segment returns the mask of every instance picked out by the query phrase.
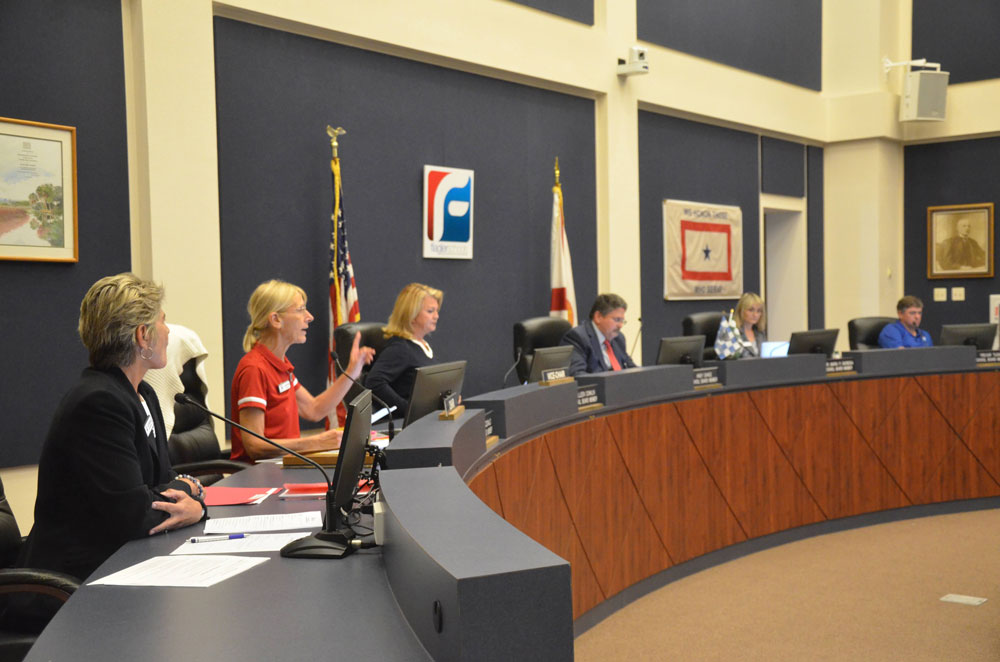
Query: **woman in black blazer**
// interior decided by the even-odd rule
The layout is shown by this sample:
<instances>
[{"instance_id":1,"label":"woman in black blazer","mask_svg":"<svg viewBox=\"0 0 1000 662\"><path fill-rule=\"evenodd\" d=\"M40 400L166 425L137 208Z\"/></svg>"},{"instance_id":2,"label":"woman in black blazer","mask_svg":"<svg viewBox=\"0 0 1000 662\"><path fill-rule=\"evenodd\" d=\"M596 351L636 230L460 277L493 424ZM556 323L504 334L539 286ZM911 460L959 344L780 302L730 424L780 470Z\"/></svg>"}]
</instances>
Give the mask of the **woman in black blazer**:
<instances>
[{"instance_id":1,"label":"woman in black blazer","mask_svg":"<svg viewBox=\"0 0 1000 662\"><path fill-rule=\"evenodd\" d=\"M129 273L99 279L88 291L80 307L79 334L89 353L90 365L60 402L52 421L40 458L34 522L20 565L60 571L84 580L126 541L188 526L201 520L206 515L201 484L194 477L179 475L171 469L161 411L152 388L141 380L148 369L164 367L169 331L164 320L162 287Z\"/></svg>"}]
</instances>

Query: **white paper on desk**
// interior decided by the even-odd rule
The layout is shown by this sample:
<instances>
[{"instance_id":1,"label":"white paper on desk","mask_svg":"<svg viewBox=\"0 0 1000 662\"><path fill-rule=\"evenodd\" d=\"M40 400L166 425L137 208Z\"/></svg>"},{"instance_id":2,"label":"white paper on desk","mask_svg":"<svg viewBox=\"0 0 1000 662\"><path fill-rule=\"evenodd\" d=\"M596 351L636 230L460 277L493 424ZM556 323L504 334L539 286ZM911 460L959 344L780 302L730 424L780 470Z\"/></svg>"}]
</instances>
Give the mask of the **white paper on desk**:
<instances>
[{"instance_id":1,"label":"white paper on desk","mask_svg":"<svg viewBox=\"0 0 1000 662\"><path fill-rule=\"evenodd\" d=\"M97 580L90 582L90 585L141 586L186 587L209 587L267 561L267 557L211 556L161 556L154 557L135 565Z\"/></svg>"},{"instance_id":2,"label":"white paper on desk","mask_svg":"<svg viewBox=\"0 0 1000 662\"><path fill-rule=\"evenodd\" d=\"M379 421L386 416L386 415L396 411L397 406L393 405L387 409L386 408L382 408L374 412L371 416L371 423L375 423Z\"/></svg>"},{"instance_id":3,"label":"white paper on desk","mask_svg":"<svg viewBox=\"0 0 1000 662\"><path fill-rule=\"evenodd\" d=\"M306 512L221 518L210 519L206 522L204 534L215 534L250 533L256 532L271 531L314 529L322 528L322 515L320 510Z\"/></svg>"},{"instance_id":4,"label":"white paper on desk","mask_svg":"<svg viewBox=\"0 0 1000 662\"><path fill-rule=\"evenodd\" d=\"M196 543L186 542L173 551L170 555L219 554L232 554L277 551L289 543L309 535L308 532L297 531L297 532L266 534L254 534L241 539L229 540L220 540Z\"/></svg>"}]
</instances>

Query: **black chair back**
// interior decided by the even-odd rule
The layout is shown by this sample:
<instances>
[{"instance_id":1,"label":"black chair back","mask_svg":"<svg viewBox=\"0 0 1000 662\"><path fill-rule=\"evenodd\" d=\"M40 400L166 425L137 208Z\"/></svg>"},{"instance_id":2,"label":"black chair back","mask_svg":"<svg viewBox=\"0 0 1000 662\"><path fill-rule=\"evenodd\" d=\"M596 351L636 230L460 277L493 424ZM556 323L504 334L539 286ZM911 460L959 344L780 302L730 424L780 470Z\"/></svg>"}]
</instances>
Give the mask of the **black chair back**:
<instances>
[{"instance_id":1,"label":"black chair back","mask_svg":"<svg viewBox=\"0 0 1000 662\"><path fill-rule=\"evenodd\" d=\"M515 360L520 355L516 369L520 384L528 379L535 348L550 347L559 345L562 338L572 327L568 320L555 317L545 316L526 319L515 323L513 327L513 348Z\"/></svg>"},{"instance_id":2,"label":"black chair back","mask_svg":"<svg viewBox=\"0 0 1000 662\"><path fill-rule=\"evenodd\" d=\"M79 586L79 580L66 574L40 569L13 567L20 552L23 542L18 525L5 495L2 480L0 480L0 557L2 564L0 571L0 662L16 662L24 659L38 634L59 608Z\"/></svg>"},{"instance_id":3,"label":"black chair back","mask_svg":"<svg viewBox=\"0 0 1000 662\"><path fill-rule=\"evenodd\" d=\"M173 469L179 473L196 475L203 485L213 485L226 475L240 471L250 465L227 459L229 454L221 451L210 415L195 405L174 402L175 422L168 441L168 452ZM185 363L180 378L186 394L204 406L207 388L196 373L198 358L192 358Z\"/></svg>"},{"instance_id":4,"label":"black chair back","mask_svg":"<svg viewBox=\"0 0 1000 662\"><path fill-rule=\"evenodd\" d=\"M360 345L370 347L375 350L376 357L386 344L387 340L382 329L386 326L386 322L357 322L344 324L334 329L334 342L337 358L344 369L348 368L353 340L356 333L361 332ZM359 386L353 385L344 399L345 403L352 401L362 390ZM361 375L358 381L363 383L370 369L370 363L362 369Z\"/></svg>"},{"instance_id":5,"label":"black chair back","mask_svg":"<svg viewBox=\"0 0 1000 662\"><path fill-rule=\"evenodd\" d=\"M897 320L896 318L886 317L864 317L848 320L848 337L851 350L879 349L878 337L884 327Z\"/></svg>"},{"instance_id":6,"label":"black chair back","mask_svg":"<svg viewBox=\"0 0 1000 662\"><path fill-rule=\"evenodd\" d=\"M168 441L168 450L172 465L218 459L220 458L220 447L209 415L194 405L174 402L175 422ZM206 402L206 388L196 372L198 358L192 358L185 363L180 378L184 388L184 393L204 406Z\"/></svg>"},{"instance_id":7,"label":"black chair back","mask_svg":"<svg viewBox=\"0 0 1000 662\"><path fill-rule=\"evenodd\" d=\"M686 336L705 335L705 348L703 354L704 360L716 360L718 357L714 349L715 342L719 326L723 313L718 311L692 313L682 320L682 335Z\"/></svg>"}]
</instances>

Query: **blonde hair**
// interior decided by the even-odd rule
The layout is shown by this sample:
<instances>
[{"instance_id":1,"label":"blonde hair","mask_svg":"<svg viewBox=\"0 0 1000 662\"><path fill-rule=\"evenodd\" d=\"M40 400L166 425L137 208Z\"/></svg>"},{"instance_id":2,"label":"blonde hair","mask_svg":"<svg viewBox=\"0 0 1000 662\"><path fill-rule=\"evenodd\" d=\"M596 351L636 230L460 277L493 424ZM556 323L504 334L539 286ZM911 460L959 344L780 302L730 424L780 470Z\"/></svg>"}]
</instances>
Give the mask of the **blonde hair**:
<instances>
[{"instance_id":1,"label":"blonde hair","mask_svg":"<svg viewBox=\"0 0 1000 662\"><path fill-rule=\"evenodd\" d=\"M147 337L151 343L155 343L157 334L155 324L162 310L164 291L162 286L140 278L134 274L128 272L102 278L92 285L81 302L78 331L84 346L88 349L90 363L93 367L105 369L116 367L124 368L134 363L138 352L135 330L144 325L148 327Z\"/></svg>"},{"instance_id":2,"label":"blonde hair","mask_svg":"<svg viewBox=\"0 0 1000 662\"><path fill-rule=\"evenodd\" d=\"M436 300L440 307L444 296L442 291L420 283L409 283L398 295L387 325L382 328L386 337L397 336L409 339L413 338L411 323L418 315L426 297L430 297Z\"/></svg>"},{"instance_id":3,"label":"blonde hair","mask_svg":"<svg viewBox=\"0 0 1000 662\"><path fill-rule=\"evenodd\" d=\"M752 306L759 305L761 308L761 316L755 327L757 330L766 331L766 312L762 298L754 292L746 292L739 299L735 310L734 317L738 322L740 329L743 325L743 312Z\"/></svg>"},{"instance_id":4,"label":"blonde hair","mask_svg":"<svg viewBox=\"0 0 1000 662\"><path fill-rule=\"evenodd\" d=\"M307 297L303 289L298 286L277 279L264 282L257 287L250 297L247 308L251 321L245 333L243 341L243 350L248 353L260 339L263 333L269 327L269 317L272 312L280 312L292 305L296 295L300 296L304 306L307 301Z\"/></svg>"}]
</instances>

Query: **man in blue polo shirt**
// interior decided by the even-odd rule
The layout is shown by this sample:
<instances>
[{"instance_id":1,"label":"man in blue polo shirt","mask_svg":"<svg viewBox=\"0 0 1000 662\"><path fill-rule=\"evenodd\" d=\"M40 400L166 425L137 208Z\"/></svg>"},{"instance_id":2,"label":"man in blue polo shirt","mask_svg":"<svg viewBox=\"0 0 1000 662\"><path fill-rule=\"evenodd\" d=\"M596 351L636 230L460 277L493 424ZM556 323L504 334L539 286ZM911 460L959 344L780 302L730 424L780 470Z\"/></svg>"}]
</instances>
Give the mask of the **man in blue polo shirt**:
<instances>
[{"instance_id":1,"label":"man in blue polo shirt","mask_svg":"<svg viewBox=\"0 0 1000 662\"><path fill-rule=\"evenodd\" d=\"M899 320L885 326L879 335L878 342L880 347L885 348L929 347L933 345L930 335L919 327L922 317L923 302L915 296L905 296L897 302L897 312Z\"/></svg>"}]
</instances>

